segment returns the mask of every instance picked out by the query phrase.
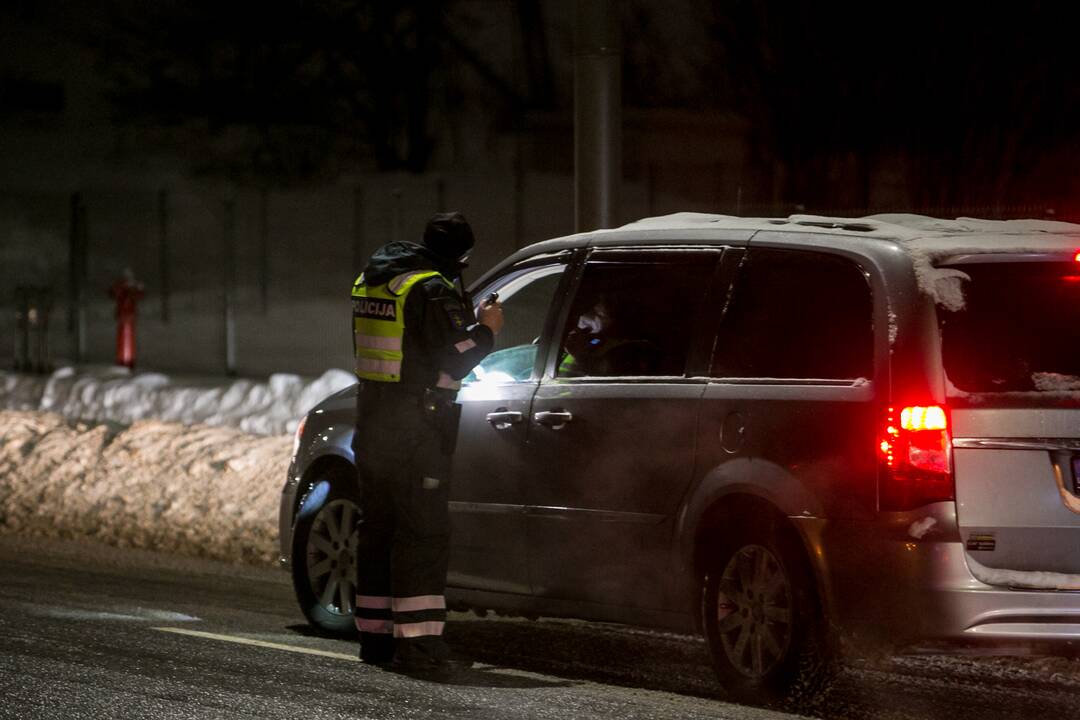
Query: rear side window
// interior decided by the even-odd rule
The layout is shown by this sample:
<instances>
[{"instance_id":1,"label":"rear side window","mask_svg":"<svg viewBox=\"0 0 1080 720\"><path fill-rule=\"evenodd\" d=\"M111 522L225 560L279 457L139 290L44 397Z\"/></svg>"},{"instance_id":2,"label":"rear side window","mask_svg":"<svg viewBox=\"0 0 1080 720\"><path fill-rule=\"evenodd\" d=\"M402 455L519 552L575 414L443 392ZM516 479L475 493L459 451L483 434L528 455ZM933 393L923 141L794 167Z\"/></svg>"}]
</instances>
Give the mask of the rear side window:
<instances>
[{"instance_id":1,"label":"rear side window","mask_svg":"<svg viewBox=\"0 0 1080 720\"><path fill-rule=\"evenodd\" d=\"M712 377L799 379L854 379L871 377L873 338L871 291L866 276L857 265L843 258L814 252L763 249L750 251L738 272L714 348L711 370Z\"/></svg>"},{"instance_id":2,"label":"rear side window","mask_svg":"<svg viewBox=\"0 0 1080 720\"><path fill-rule=\"evenodd\" d=\"M971 277L964 284L965 307L956 313L939 309L944 367L950 382L960 390L973 393L1028 392L1074 392L1080 389L1080 262L1001 262L997 263L959 264L954 267Z\"/></svg>"},{"instance_id":3,"label":"rear side window","mask_svg":"<svg viewBox=\"0 0 1080 720\"><path fill-rule=\"evenodd\" d=\"M581 283L572 303L561 341L556 377L683 376L702 303L707 292L718 253L644 251L636 253L624 252L596 253L585 266Z\"/></svg>"}]
</instances>

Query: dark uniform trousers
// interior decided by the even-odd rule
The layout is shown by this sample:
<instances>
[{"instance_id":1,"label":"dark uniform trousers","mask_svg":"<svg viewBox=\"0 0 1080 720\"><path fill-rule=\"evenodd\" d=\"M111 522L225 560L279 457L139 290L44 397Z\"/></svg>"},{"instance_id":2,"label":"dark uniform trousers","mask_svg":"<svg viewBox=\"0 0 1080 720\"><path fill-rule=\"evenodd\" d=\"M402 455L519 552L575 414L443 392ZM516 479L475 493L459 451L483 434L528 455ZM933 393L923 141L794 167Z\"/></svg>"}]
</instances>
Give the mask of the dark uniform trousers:
<instances>
[{"instance_id":1,"label":"dark uniform trousers","mask_svg":"<svg viewBox=\"0 0 1080 720\"><path fill-rule=\"evenodd\" d=\"M392 658L405 663L440 661L449 653L441 637L446 615L444 594L449 554L449 477L452 446L448 418L456 421L453 396L428 391L411 392L390 383L361 382L358 403L358 419L354 447L361 487L362 518L359 525L356 620L361 642L361 659L370 662L385 662Z\"/></svg>"}]
</instances>

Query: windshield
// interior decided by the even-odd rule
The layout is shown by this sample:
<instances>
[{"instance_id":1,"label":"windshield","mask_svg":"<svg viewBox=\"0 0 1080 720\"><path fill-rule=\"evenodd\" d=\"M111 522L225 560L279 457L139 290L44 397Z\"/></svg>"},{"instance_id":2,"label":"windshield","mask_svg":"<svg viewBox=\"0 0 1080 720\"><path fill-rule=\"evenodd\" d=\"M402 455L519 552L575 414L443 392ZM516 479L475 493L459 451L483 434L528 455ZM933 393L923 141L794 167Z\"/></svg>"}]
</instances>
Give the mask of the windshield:
<instances>
[{"instance_id":1,"label":"windshield","mask_svg":"<svg viewBox=\"0 0 1080 720\"><path fill-rule=\"evenodd\" d=\"M965 393L1039 392L1080 396L1080 262L990 262L954 266L971 277L964 284L965 307L958 312L939 311L942 335L944 365L948 379L955 388Z\"/></svg>"}]
</instances>

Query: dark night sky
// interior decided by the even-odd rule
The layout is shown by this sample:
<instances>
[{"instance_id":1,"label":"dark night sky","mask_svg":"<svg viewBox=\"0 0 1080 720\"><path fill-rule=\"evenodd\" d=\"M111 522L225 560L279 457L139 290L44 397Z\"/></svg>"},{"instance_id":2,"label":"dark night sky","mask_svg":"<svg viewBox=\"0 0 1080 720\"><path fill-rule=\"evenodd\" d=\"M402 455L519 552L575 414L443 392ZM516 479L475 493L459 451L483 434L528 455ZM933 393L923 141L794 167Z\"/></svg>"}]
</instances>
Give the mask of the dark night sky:
<instances>
[{"instance_id":1,"label":"dark night sky","mask_svg":"<svg viewBox=\"0 0 1080 720\"><path fill-rule=\"evenodd\" d=\"M142 320L147 366L216 373L222 366L221 306L234 287L243 336L239 366L242 372L321 371L328 357L347 358L340 299L367 253L386 240L414 238L434 209L463 208L482 242L474 259L479 272L524 244L574 232L573 107L575 0L291 0L275 3L204 0L19 0L0 4L0 342L11 327L8 287L47 284L71 307L73 277L87 288L89 358L110 358L113 320L103 289L128 265L146 282L153 313ZM948 217L1050 217L1080 222L1080 98L1073 26L1048 2L879 4L681 0L622 0L623 180L616 222L686 210L776 217L801 212L850 216L898 210ZM75 356L71 323L51 325L69 356ZM181 358L170 348L198 346Z\"/></svg>"},{"instance_id":2,"label":"dark night sky","mask_svg":"<svg viewBox=\"0 0 1080 720\"><path fill-rule=\"evenodd\" d=\"M886 175L904 187L901 197L920 207L1040 205L1068 211L1078 189L1072 168L1080 154L1080 88L1072 29L1059 5L1045 2L873 4L680 0L662 3L626 0L622 5L624 106L628 109L678 109L688 113L734 115L746 124L750 176L747 183L749 201L794 201L827 207L872 205L873 185ZM338 0L274 3L165 2L148 4L117 0L109 3L17 3L4 13L88 48L116 125L165 128L152 143L190 142L192 131L214 139L242 127L243 143L208 143L206 171L248 179L325 179L348 169L424 171L446 164L444 126L464 121L467 131L512 132L530 126L530 117L569 117L572 89L573 2L366 2ZM9 43L1 70L8 105L26 78L18 44ZM637 152L630 137L627 155Z\"/></svg>"}]
</instances>

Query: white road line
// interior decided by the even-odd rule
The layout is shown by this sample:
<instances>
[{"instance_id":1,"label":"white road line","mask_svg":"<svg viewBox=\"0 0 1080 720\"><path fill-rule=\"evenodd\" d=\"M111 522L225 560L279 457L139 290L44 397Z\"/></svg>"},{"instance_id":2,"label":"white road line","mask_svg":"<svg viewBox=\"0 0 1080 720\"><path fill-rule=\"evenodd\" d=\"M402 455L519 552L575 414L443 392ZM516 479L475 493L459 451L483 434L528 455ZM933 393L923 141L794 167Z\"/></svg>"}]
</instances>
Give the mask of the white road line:
<instances>
[{"instance_id":1,"label":"white road line","mask_svg":"<svg viewBox=\"0 0 1080 720\"><path fill-rule=\"evenodd\" d=\"M217 634L181 628L169 627L154 627L153 630L207 639L223 641L252 646L293 652L328 657L355 662L360 662L358 655L354 655L310 648L289 645L235 636Z\"/></svg>"},{"instance_id":2,"label":"white road line","mask_svg":"<svg viewBox=\"0 0 1080 720\"><path fill-rule=\"evenodd\" d=\"M228 642L252 646L327 657L354 662L362 662L357 655L348 654L271 642L235 636L225 635L174 627L153 627L152 630L176 634ZM500 675L543 680L558 679L554 676L521 670L490 665L483 663L473 663L473 669Z\"/></svg>"}]
</instances>

